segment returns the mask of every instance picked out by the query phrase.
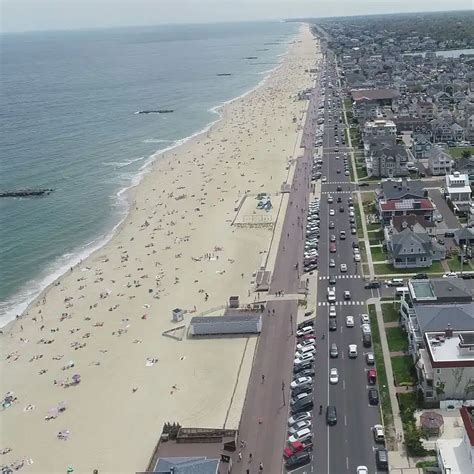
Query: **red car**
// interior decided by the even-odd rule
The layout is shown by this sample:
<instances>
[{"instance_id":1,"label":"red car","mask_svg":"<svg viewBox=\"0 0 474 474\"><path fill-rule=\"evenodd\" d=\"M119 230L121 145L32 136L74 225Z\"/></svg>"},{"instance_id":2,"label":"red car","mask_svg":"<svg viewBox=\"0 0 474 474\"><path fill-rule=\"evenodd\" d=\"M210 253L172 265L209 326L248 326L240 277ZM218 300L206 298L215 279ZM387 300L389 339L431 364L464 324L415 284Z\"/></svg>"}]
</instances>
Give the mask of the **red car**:
<instances>
[{"instance_id":1,"label":"red car","mask_svg":"<svg viewBox=\"0 0 474 474\"><path fill-rule=\"evenodd\" d=\"M370 369L368 370L367 371L367 379L369 384L371 385L375 385L376 383L376 377L377 379L376 370L374 369Z\"/></svg>"},{"instance_id":2,"label":"red car","mask_svg":"<svg viewBox=\"0 0 474 474\"><path fill-rule=\"evenodd\" d=\"M288 458L295 454L299 452L306 451L312 451L313 447L313 443L309 442L304 442L296 441L294 442L289 444L289 446L285 448L283 454L284 458Z\"/></svg>"},{"instance_id":3,"label":"red car","mask_svg":"<svg viewBox=\"0 0 474 474\"><path fill-rule=\"evenodd\" d=\"M329 250L331 253L335 253L337 251L336 246L337 245L333 242L334 243L330 243Z\"/></svg>"}]
</instances>

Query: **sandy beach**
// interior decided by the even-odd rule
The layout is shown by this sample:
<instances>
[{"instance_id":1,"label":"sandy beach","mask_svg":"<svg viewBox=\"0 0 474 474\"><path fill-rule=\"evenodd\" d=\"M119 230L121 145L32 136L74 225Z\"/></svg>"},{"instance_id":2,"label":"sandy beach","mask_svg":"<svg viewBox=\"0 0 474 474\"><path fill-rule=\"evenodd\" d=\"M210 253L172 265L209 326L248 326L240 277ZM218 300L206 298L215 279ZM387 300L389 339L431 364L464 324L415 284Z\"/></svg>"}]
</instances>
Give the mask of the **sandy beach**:
<instances>
[{"instance_id":1,"label":"sandy beach","mask_svg":"<svg viewBox=\"0 0 474 474\"><path fill-rule=\"evenodd\" d=\"M177 422L186 427L238 427L256 344L257 337L192 339L185 336L181 341L161 335L178 325L171 320L171 309L178 307L186 311L184 323L188 324L191 317L226 304L230 295L238 295L243 303L254 301L254 274L268 254L274 227L265 223L265 211L256 209L255 195L264 192L271 196L275 211L281 201L280 189L288 174L288 163L294 155L306 102L296 100L296 93L313 85L308 69L314 66L318 45L305 24L280 65L257 90L224 106L222 119L208 131L157 158L152 169L132 192L130 213L111 241L62 277L42 294L19 319L2 329L1 342L1 397L9 395L0 415L0 464L23 463L22 473L64 473L70 465L74 472L129 473L144 469L166 421ZM248 216L239 216L240 221L254 225L232 226L245 193Z\"/></svg>"}]
</instances>

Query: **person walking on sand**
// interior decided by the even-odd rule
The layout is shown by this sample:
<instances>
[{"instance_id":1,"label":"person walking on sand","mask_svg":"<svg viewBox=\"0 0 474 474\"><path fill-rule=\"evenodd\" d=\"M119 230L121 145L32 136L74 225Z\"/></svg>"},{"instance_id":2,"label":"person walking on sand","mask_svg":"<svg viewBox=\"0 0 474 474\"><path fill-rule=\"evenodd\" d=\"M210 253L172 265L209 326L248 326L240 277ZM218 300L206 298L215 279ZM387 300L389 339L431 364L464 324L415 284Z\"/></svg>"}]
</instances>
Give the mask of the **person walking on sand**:
<instances>
[{"instance_id":1,"label":"person walking on sand","mask_svg":"<svg viewBox=\"0 0 474 474\"><path fill-rule=\"evenodd\" d=\"M239 463L242 459L242 454L240 451L238 454L238 461Z\"/></svg>"},{"instance_id":2,"label":"person walking on sand","mask_svg":"<svg viewBox=\"0 0 474 474\"><path fill-rule=\"evenodd\" d=\"M263 472L263 464L264 463L260 462L259 467L259 471L262 472Z\"/></svg>"},{"instance_id":3,"label":"person walking on sand","mask_svg":"<svg viewBox=\"0 0 474 474\"><path fill-rule=\"evenodd\" d=\"M253 461L252 460L252 453L249 453L249 462Z\"/></svg>"},{"instance_id":4,"label":"person walking on sand","mask_svg":"<svg viewBox=\"0 0 474 474\"><path fill-rule=\"evenodd\" d=\"M265 378L264 374L261 375L262 385L264 383L265 379Z\"/></svg>"}]
</instances>

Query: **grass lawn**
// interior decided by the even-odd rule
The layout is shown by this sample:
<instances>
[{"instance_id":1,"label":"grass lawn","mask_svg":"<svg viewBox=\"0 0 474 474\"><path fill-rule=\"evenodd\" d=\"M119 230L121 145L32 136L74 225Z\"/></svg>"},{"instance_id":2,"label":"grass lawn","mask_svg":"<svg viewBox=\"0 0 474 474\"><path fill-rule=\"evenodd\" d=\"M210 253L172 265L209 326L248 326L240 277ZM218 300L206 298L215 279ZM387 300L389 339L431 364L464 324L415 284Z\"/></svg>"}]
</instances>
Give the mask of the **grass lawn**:
<instances>
[{"instance_id":1,"label":"grass lawn","mask_svg":"<svg viewBox=\"0 0 474 474\"><path fill-rule=\"evenodd\" d=\"M363 238L362 221L358 202L354 202L354 208L356 221L357 231L357 237L359 238Z\"/></svg>"},{"instance_id":2,"label":"grass lawn","mask_svg":"<svg viewBox=\"0 0 474 474\"><path fill-rule=\"evenodd\" d=\"M397 328L386 328L387 339L390 352L404 351L408 351L408 342L407 335L401 328L395 327Z\"/></svg>"},{"instance_id":3,"label":"grass lawn","mask_svg":"<svg viewBox=\"0 0 474 474\"><path fill-rule=\"evenodd\" d=\"M378 231L382 230L380 224L368 224L367 227L368 232L371 232Z\"/></svg>"},{"instance_id":4,"label":"grass lawn","mask_svg":"<svg viewBox=\"0 0 474 474\"><path fill-rule=\"evenodd\" d=\"M460 260L457 255L454 255L454 256L447 260L448 265L451 271L461 271L461 264ZM463 267L463 271L470 271L473 269L472 268L469 261L464 261Z\"/></svg>"},{"instance_id":5,"label":"grass lawn","mask_svg":"<svg viewBox=\"0 0 474 474\"><path fill-rule=\"evenodd\" d=\"M375 305L368 305L368 311L370 318L372 336L373 350L375 358L377 374L381 409L384 423L386 425L392 425L393 421L393 415L388 388L388 384L380 338L380 336L376 314Z\"/></svg>"},{"instance_id":6,"label":"grass lawn","mask_svg":"<svg viewBox=\"0 0 474 474\"><path fill-rule=\"evenodd\" d=\"M359 249L361 257L362 262L366 262L367 260L367 255L364 241L359 241Z\"/></svg>"},{"instance_id":7,"label":"grass lawn","mask_svg":"<svg viewBox=\"0 0 474 474\"><path fill-rule=\"evenodd\" d=\"M372 257L373 262L381 262L386 260L390 257L384 251L383 253L382 247L375 247L371 246L370 249Z\"/></svg>"},{"instance_id":8,"label":"grass lawn","mask_svg":"<svg viewBox=\"0 0 474 474\"><path fill-rule=\"evenodd\" d=\"M414 365L412 357L408 356L398 356L394 357L391 357L391 362L395 380L397 385L405 384L412 385L416 382L416 374Z\"/></svg>"},{"instance_id":9,"label":"grass lawn","mask_svg":"<svg viewBox=\"0 0 474 474\"><path fill-rule=\"evenodd\" d=\"M443 266L442 268L441 262L434 262L431 268L418 268L398 269L394 268L392 264L380 263L374 265L374 269L376 274L387 274L394 275L413 274L420 273L420 272L429 274L434 273L444 273Z\"/></svg>"},{"instance_id":10,"label":"grass lawn","mask_svg":"<svg viewBox=\"0 0 474 474\"><path fill-rule=\"evenodd\" d=\"M463 155L461 154L465 151L469 151L472 154L474 154L474 146L469 146L471 147L448 147L446 151L454 158L459 158Z\"/></svg>"},{"instance_id":11,"label":"grass lawn","mask_svg":"<svg viewBox=\"0 0 474 474\"><path fill-rule=\"evenodd\" d=\"M365 167L359 166L356 167L357 171L358 179L367 177L367 173Z\"/></svg>"},{"instance_id":12,"label":"grass lawn","mask_svg":"<svg viewBox=\"0 0 474 474\"><path fill-rule=\"evenodd\" d=\"M345 110L348 111L352 110L352 99L348 97L346 97L343 102Z\"/></svg>"},{"instance_id":13,"label":"grass lawn","mask_svg":"<svg viewBox=\"0 0 474 474\"><path fill-rule=\"evenodd\" d=\"M399 321L400 316L399 313L399 307L398 303L382 303L381 305L383 316L384 323L385 322L392 322Z\"/></svg>"}]
</instances>

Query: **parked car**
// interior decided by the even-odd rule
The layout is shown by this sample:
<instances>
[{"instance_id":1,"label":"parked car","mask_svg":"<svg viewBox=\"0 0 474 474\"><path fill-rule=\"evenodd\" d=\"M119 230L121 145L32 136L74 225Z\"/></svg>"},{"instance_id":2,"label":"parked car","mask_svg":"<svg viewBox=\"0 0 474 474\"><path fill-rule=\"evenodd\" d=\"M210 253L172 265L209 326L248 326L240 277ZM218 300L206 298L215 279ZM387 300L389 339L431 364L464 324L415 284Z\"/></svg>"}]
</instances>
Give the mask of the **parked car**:
<instances>
[{"instance_id":1,"label":"parked car","mask_svg":"<svg viewBox=\"0 0 474 474\"><path fill-rule=\"evenodd\" d=\"M300 442L307 441L311 439L312 439L312 433L311 429L307 428L298 431L289 437L288 440L289 443L292 443L296 441L302 441Z\"/></svg>"},{"instance_id":2,"label":"parked car","mask_svg":"<svg viewBox=\"0 0 474 474\"><path fill-rule=\"evenodd\" d=\"M428 275L425 273L419 273L417 274L411 278L415 279L428 279Z\"/></svg>"},{"instance_id":3,"label":"parked car","mask_svg":"<svg viewBox=\"0 0 474 474\"><path fill-rule=\"evenodd\" d=\"M315 376L315 372L314 368L311 367L311 368L304 369L297 373L298 376L303 377L313 377Z\"/></svg>"},{"instance_id":4,"label":"parked car","mask_svg":"<svg viewBox=\"0 0 474 474\"><path fill-rule=\"evenodd\" d=\"M333 318L331 319L329 319L329 330L332 331L336 331L337 329L337 320Z\"/></svg>"},{"instance_id":5,"label":"parked car","mask_svg":"<svg viewBox=\"0 0 474 474\"><path fill-rule=\"evenodd\" d=\"M314 361L305 361L305 362L298 364L294 365L293 372L294 375L296 375L306 370L309 370L313 368Z\"/></svg>"},{"instance_id":6,"label":"parked car","mask_svg":"<svg viewBox=\"0 0 474 474\"><path fill-rule=\"evenodd\" d=\"M299 452L289 457L285 462L285 466L287 470L293 470L306 465L310 463L311 461L311 454L308 452Z\"/></svg>"},{"instance_id":7,"label":"parked car","mask_svg":"<svg viewBox=\"0 0 474 474\"><path fill-rule=\"evenodd\" d=\"M294 361L294 365L298 365L306 361L314 361L315 357L314 358L314 353L299 354L297 353Z\"/></svg>"},{"instance_id":8,"label":"parked car","mask_svg":"<svg viewBox=\"0 0 474 474\"><path fill-rule=\"evenodd\" d=\"M336 318L336 309L335 305L331 304L329 307L329 318Z\"/></svg>"},{"instance_id":9,"label":"parked car","mask_svg":"<svg viewBox=\"0 0 474 474\"><path fill-rule=\"evenodd\" d=\"M375 451L376 466L378 470L382 470L387 471L388 469L388 453L386 449L380 448Z\"/></svg>"},{"instance_id":10,"label":"parked car","mask_svg":"<svg viewBox=\"0 0 474 474\"><path fill-rule=\"evenodd\" d=\"M378 405L379 401L379 399L378 390L374 388L368 390L368 394L369 404L372 405Z\"/></svg>"},{"instance_id":11,"label":"parked car","mask_svg":"<svg viewBox=\"0 0 474 474\"><path fill-rule=\"evenodd\" d=\"M366 283L364 286L365 289L377 289L381 287L380 282L374 281L372 282Z\"/></svg>"},{"instance_id":12,"label":"parked car","mask_svg":"<svg viewBox=\"0 0 474 474\"><path fill-rule=\"evenodd\" d=\"M362 466L358 466L356 470L356 474L369 474L369 472L367 466L361 465Z\"/></svg>"},{"instance_id":13,"label":"parked car","mask_svg":"<svg viewBox=\"0 0 474 474\"><path fill-rule=\"evenodd\" d=\"M313 334L314 332L313 326L308 325L298 330L296 334L298 336L296 337L302 336L308 334Z\"/></svg>"},{"instance_id":14,"label":"parked car","mask_svg":"<svg viewBox=\"0 0 474 474\"><path fill-rule=\"evenodd\" d=\"M302 400L296 401L291 407L291 413L294 415L303 412L313 410L314 406L314 403L311 397Z\"/></svg>"},{"instance_id":15,"label":"parked car","mask_svg":"<svg viewBox=\"0 0 474 474\"><path fill-rule=\"evenodd\" d=\"M299 350L309 345L315 345L315 341L316 342L314 338L303 339L300 343L298 343L296 347L298 351Z\"/></svg>"},{"instance_id":16,"label":"parked car","mask_svg":"<svg viewBox=\"0 0 474 474\"><path fill-rule=\"evenodd\" d=\"M362 314L361 315L361 320L362 324L370 324L370 319L368 314L364 313Z\"/></svg>"},{"instance_id":17,"label":"parked car","mask_svg":"<svg viewBox=\"0 0 474 474\"><path fill-rule=\"evenodd\" d=\"M375 363L375 358L373 353L371 352L369 352L365 354L366 360L367 365L374 365Z\"/></svg>"},{"instance_id":18,"label":"parked car","mask_svg":"<svg viewBox=\"0 0 474 474\"><path fill-rule=\"evenodd\" d=\"M301 421L311 420L312 416L311 412L304 412L297 415L291 416L288 420L288 426L292 426L296 423L300 422Z\"/></svg>"},{"instance_id":19,"label":"parked car","mask_svg":"<svg viewBox=\"0 0 474 474\"><path fill-rule=\"evenodd\" d=\"M305 421L300 421L295 423L291 426L289 427L288 432L289 435L293 435L299 431L300 431L306 428L311 429L311 421L309 420L303 420Z\"/></svg>"},{"instance_id":20,"label":"parked car","mask_svg":"<svg viewBox=\"0 0 474 474\"><path fill-rule=\"evenodd\" d=\"M385 441L384 430L382 425L378 424L375 424L372 429L374 440L377 443L384 443Z\"/></svg>"},{"instance_id":21,"label":"parked car","mask_svg":"<svg viewBox=\"0 0 474 474\"><path fill-rule=\"evenodd\" d=\"M290 387L292 389L296 388L302 385L305 385L309 383L311 384L312 383L312 379L311 377L303 376L299 376L299 377L295 379L291 382Z\"/></svg>"},{"instance_id":22,"label":"parked car","mask_svg":"<svg viewBox=\"0 0 474 474\"><path fill-rule=\"evenodd\" d=\"M332 343L330 349L330 357L333 358L337 358L339 354L337 345L336 343Z\"/></svg>"},{"instance_id":23,"label":"parked car","mask_svg":"<svg viewBox=\"0 0 474 474\"><path fill-rule=\"evenodd\" d=\"M350 344L348 347L348 352L349 358L357 358L357 345L355 344Z\"/></svg>"}]
</instances>

